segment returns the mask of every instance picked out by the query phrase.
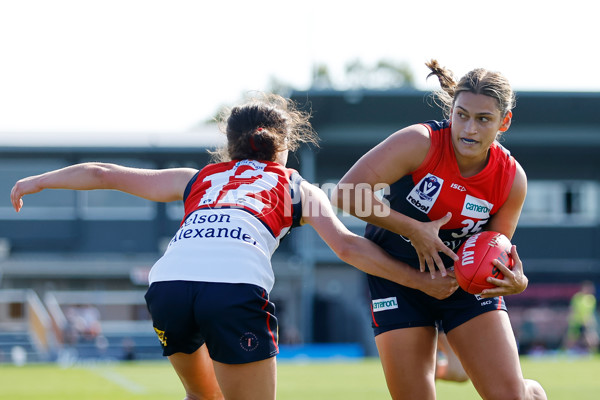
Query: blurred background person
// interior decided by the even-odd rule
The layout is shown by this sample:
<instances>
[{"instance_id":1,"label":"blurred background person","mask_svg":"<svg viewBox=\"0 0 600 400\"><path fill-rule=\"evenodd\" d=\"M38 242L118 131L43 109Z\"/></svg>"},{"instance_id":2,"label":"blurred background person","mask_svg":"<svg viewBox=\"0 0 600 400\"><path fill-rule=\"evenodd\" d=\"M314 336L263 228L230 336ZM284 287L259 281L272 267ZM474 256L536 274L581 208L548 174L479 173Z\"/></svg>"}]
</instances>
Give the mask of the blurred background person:
<instances>
[{"instance_id":1,"label":"blurred background person","mask_svg":"<svg viewBox=\"0 0 600 400\"><path fill-rule=\"evenodd\" d=\"M568 325L567 332L565 336L564 345L567 351L580 351L594 353L598 350L599 338L597 329L596 306L595 286L593 282L584 280L579 291L572 296L570 303L570 308L568 318Z\"/></svg>"}]
</instances>

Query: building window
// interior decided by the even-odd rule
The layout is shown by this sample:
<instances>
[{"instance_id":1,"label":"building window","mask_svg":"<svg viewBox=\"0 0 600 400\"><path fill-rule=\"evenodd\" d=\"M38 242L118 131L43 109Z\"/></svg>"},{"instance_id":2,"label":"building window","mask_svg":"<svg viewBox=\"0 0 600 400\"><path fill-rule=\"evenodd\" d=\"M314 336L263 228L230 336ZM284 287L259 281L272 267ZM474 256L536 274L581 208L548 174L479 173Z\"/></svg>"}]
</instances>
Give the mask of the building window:
<instances>
[{"instance_id":1,"label":"building window","mask_svg":"<svg viewBox=\"0 0 600 400\"><path fill-rule=\"evenodd\" d=\"M528 190L519 225L524 226L592 226L598 224L599 210L600 191L598 183L593 181L534 181L528 181Z\"/></svg>"}]
</instances>

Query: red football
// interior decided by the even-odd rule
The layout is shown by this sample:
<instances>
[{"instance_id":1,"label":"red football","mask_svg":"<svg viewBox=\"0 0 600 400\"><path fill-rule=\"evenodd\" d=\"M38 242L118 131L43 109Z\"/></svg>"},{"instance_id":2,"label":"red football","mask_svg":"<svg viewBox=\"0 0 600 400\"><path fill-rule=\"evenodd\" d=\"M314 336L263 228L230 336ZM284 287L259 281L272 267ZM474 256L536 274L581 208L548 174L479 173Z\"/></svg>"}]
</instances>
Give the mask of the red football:
<instances>
[{"instance_id":1,"label":"red football","mask_svg":"<svg viewBox=\"0 0 600 400\"><path fill-rule=\"evenodd\" d=\"M510 269L514 266L514 261L510 255L511 243L509 239L504 235L500 233L491 231L483 231L472 236L466 240L456 253L459 259L454 265L454 270L457 281L461 288L467 292L473 294L480 294L484 289L496 287L496 285L490 284L485 280L489 277L503 279L503 275L499 269L491 262L497 259Z\"/></svg>"}]
</instances>

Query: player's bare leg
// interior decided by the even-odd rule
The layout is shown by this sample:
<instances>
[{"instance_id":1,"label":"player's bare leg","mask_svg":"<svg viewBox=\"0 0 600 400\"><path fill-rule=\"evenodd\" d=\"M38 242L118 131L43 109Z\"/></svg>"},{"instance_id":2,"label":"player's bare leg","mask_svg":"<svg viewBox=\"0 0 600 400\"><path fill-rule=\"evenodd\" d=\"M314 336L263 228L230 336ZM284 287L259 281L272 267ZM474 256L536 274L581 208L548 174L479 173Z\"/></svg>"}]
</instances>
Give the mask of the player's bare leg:
<instances>
[{"instance_id":1,"label":"player's bare leg","mask_svg":"<svg viewBox=\"0 0 600 400\"><path fill-rule=\"evenodd\" d=\"M452 349L445 334L439 331L438 336L438 353L441 351L444 355L445 359L442 359L438 356L436 363L436 379L459 382L465 382L469 379L457 356Z\"/></svg>"},{"instance_id":2,"label":"player's bare leg","mask_svg":"<svg viewBox=\"0 0 600 400\"><path fill-rule=\"evenodd\" d=\"M435 381L434 377L435 365L435 351L437 331L435 327L415 327L413 328L397 329L380 334L375 337L389 392L394 400L402 399L429 400L435 399Z\"/></svg>"},{"instance_id":3,"label":"player's bare leg","mask_svg":"<svg viewBox=\"0 0 600 400\"><path fill-rule=\"evenodd\" d=\"M523 378L516 343L507 312L501 311L493 311L479 315L447 333L448 340L457 354L464 368L481 397L486 400L500 399L547 400L545 392L538 382ZM493 369L490 369L490 360L493 360Z\"/></svg>"},{"instance_id":4,"label":"player's bare leg","mask_svg":"<svg viewBox=\"0 0 600 400\"><path fill-rule=\"evenodd\" d=\"M212 361L207 350L206 345L203 345L195 352L191 354L177 353L168 357L183 385L186 392L186 400L223 400L224 398L219 387L215 374Z\"/></svg>"},{"instance_id":5,"label":"player's bare leg","mask_svg":"<svg viewBox=\"0 0 600 400\"><path fill-rule=\"evenodd\" d=\"M274 400L276 397L276 356L265 360L242 364L225 364L213 361L214 368L217 379L224 395L227 400Z\"/></svg>"},{"instance_id":6,"label":"player's bare leg","mask_svg":"<svg viewBox=\"0 0 600 400\"><path fill-rule=\"evenodd\" d=\"M210 360L205 345L191 355L177 353L169 357L186 390L186 400L263 400L275 399L276 389L276 364L275 357L261 361L243 364L224 364Z\"/></svg>"}]
</instances>

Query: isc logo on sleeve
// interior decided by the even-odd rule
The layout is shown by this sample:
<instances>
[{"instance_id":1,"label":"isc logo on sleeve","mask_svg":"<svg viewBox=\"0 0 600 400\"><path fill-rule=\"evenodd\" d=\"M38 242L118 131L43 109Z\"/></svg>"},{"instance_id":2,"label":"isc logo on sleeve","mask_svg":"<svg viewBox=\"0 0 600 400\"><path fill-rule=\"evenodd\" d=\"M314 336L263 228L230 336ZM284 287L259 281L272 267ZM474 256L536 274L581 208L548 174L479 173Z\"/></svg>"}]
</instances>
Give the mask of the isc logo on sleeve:
<instances>
[{"instance_id":1,"label":"isc logo on sleeve","mask_svg":"<svg viewBox=\"0 0 600 400\"><path fill-rule=\"evenodd\" d=\"M390 298L372 300L373 312L383 311L392 309L396 309L398 308L397 299L396 297L388 297Z\"/></svg>"},{"instance_id":2,"label":"isc logo on sleeve","mask_svg":"<svg viewBox=\"0 0 600 400\"><path fill-rule=\"evenodd\" d=\"M426 214L431 210L441 191L441 188L443 184L443 179L431 174L427 174L411 191L406 198L407 201L416 208Z\"/></svg>"}]
</instances>

